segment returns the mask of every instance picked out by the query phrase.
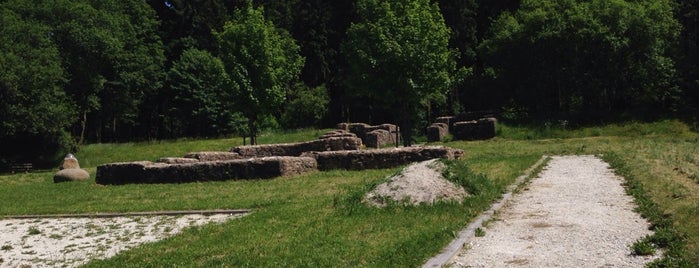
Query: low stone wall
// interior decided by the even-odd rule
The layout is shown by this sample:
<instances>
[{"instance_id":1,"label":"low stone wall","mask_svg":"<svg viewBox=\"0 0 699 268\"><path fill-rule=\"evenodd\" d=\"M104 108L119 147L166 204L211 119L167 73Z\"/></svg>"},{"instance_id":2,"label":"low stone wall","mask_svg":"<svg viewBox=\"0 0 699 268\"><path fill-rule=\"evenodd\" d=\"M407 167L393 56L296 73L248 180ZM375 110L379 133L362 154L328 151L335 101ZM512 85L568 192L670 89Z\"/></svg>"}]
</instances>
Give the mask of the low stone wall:
<instances>
[{"instance_id":1,"label":"low stone wall","mask_svg":"<svg viewBox=\"0 0 699 268\"><path fill-rule=\"evenodd\" d=\"M306 157L270 157L246 159L223 161L217 161L177 164L154 163L149 161L114 163L97 166L96 183L101 184L157 183L182 183L204 181L238 180L247 179L263 179L307 173L317 170L317 163L314 158Z\"/></svg>"},{"instance_id":2,"label":"low stone wall","mask_svg":"<svg viewBox=\"0 0 699 268\"><path fill-rule=\"evenodd\" d=\"M200 161L198 159L190 158L169 157L168 157L165 157L161 158L157 161L158 163L173 164L174 164L195 163Z\"/></svg>"},{"instance_id":3,"label":"low stone wall","mask_svg":"<svg viewBox=\"0 0 699 268\"><path fill-rule=\"evenodd\" d=\"M495 124L496 120L493 118L486 118L476 121L469 121L457 122L452 125L452 134L456 140L480 140L489 139L495 137Z\"/></svg>"},{"instance_id":4,"label":"low stone wall","mask_svg":"<svg viewBox=\"0 0 699 268\"><path fill-rule=\"evenodd\" d=\"M225 152L209 151L207 152L191 152L185 155L184 158L196 159L201 162L210 161L222 161L242 159L245 158L236 153L230 152Z\"/></svg>"},{"instance_id":5,"label":"low stone wall","mask_svg":"<svg viewBox=\"0 0 699 268\"><path fill-rule=\"evenodd\" d=\"M312 151L328 151L351 150L357 150L361 149L362 141L356 137L329 137L323 139L299 143L274 144L262 145L240 146L232 148L231 152L247 158L254 157L283 156L300 156L302 153Z\"/></svg>"},{"instance_id":6,"label":"low stone wall","mask_svg":"<svg viewBox=\"0 0 699 268\"><path fill-rule=\"evenodd\" d=\"M412 147L405 147L370 150L348 151L316 152L309 152L302 155L316 159L319 170L343 169L354 170L391 168L411 163L437 158L455 159L460 157L464 154L463 150L440 146L427 146L423 147L417 146Z\"/></svg>"},{"instance_id":7,"label":"low stone wall","mask_svg":"<svg viewBox=\"0 0 699 268\"><path fill-rule=\"evenodd\" d=\"M342 137L347 137L358 138L357 135L346 130L341 129L337 129L328 132L319 137L319 139L324 139Z\"/></svg>"}]
</instances>

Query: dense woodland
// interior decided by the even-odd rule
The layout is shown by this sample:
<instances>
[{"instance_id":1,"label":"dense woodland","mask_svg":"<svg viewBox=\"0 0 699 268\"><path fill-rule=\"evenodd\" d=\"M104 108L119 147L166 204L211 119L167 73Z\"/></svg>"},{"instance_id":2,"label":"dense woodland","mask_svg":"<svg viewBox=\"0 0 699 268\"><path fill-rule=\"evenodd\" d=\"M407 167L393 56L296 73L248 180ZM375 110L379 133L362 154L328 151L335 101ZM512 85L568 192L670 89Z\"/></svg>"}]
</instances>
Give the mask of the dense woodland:
<instances>
[{"instance_id":1,"label":"dense woodland","mask_svg":"<svg viewBox=\"0 0 699 268\"><path fill-rule=\"evenodd\" d=\"M699 103L698 0L499 0L253 0L0 0L0 168L14 162L51 163L55 158L86 143L239 135L255 137L259 129L274 128L327 127L339 122L398 123L411 135L411 130L420 131L436 116L486 110L496 111L501 119L519 123L560 122L576 125L677 116L696 122Z\"/></svg>"}]
</instances>

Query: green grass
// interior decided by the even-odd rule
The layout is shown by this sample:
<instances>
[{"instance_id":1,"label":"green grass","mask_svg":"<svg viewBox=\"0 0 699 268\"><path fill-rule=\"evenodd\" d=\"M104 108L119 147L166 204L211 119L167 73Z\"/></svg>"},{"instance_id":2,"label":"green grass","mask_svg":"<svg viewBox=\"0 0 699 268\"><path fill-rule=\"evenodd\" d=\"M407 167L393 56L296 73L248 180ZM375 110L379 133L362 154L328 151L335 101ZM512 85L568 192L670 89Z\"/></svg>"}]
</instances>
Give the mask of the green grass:
<instances>
[{"instance_id":1,"label":"green grass","mask_svg":"<svg viewBox=\"0 0 699 268\"><path fill-rule=\"evenodd\" d=\"M203 267L216 266L234 267L243 266L314 266L411 267L418 266L441 250L459 230L493 202L515 178L544 155L569 154L601 154L628 182L629 190L638 200L640 212L654 223L659 232L636 247L642 253L649 245L665 247L667 257L655 266L690 266L699 262L699 183L696 178L698 135L677 120L649 124L635 123L578 129L530 128L498 126L498 138L486 141L450 141L442 144L466 150L465 158L452 167L457 179L477 192L463 204L441 203L434 206L411 207L395 204L385 208L370 208L360 202L361 196L373 186L399 169L355 171L337 170L269 180L234 181L178 184L99 186L92 181L56 184L52 182L53 171L0 176L0 215L25 214L243 208L254 209L251 215L225 223L192 228L174 237L119 254L112 259L90 262L90 267L195 266ZM94 177L95 165L118 161L153 160L165 156L180 156L191 151L224 150L242 143L241 139L187 140L140 143L87 145L76 156ZM325 131L319 130L305 130L288 133L261 134L260 143L299 141L314 139Z\"/></svg>"}]
</instances>

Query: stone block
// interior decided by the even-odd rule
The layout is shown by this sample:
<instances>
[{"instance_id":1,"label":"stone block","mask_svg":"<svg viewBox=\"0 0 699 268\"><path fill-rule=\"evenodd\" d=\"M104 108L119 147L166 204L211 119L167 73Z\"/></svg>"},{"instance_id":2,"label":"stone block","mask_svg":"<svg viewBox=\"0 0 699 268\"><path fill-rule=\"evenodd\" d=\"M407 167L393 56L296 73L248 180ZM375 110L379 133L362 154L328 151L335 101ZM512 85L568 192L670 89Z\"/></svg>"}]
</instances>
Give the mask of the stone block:
<instances>
[{"instance_id":1,"label":"stone block","mask_svg":"<svg viewBox=\"0 0 699 268\"><path fill-rule=\"evenodd\" d=\"M383 129L376 129L366 134L366 138L365 143L367 147L378 148L388 145L395 144L395 136L388 131Z\"/></svg>"},{"instance_id":2,"label":"stone block","mask_svg":"<svg viewBox=\"0 0 699 268\"><path fill-rule=\"evenodd\" d=\"M454 116L442 116L444 117L439 117L435 119L435 123L441 123L446 125L447 127L447 132L451 132L450 128L455 118Z\"/></svg>"},{"instance_id":3,"label":"stone block","mask_svg":"<svg viewBox=\"0 0 699 268\"><path fill-rule=\"evenodd\" d=\"M495 137L495 124L496 120L493 118L485 118L479 120L456 122L452 127L452 134L455 140L480 140L489 139Z\"/></svg>"},{"instance_id":4,"label":"stone block","mask_svg":"<svg viewBox=\"0 0 699 268\"><path fill-rule=\"evenodd\" d=\"M428 142L436 142L440 141L445 137L448 135L448 126L444 123L434 123L428 127L427 130L427 138Z\"/></svg>"}]
</instances>

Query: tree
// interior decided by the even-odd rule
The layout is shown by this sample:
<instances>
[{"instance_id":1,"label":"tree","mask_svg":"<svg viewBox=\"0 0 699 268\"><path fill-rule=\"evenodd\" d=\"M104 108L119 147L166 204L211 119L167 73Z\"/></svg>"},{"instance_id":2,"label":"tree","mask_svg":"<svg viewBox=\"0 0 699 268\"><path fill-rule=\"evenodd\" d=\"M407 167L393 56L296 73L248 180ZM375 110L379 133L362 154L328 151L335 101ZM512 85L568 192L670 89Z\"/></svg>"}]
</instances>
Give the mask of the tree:
<instances>
[{"instance_id":1,"label":"tree","mask_svg":"<svg viewBox=\"0 0 699 268\"><path fill-rule=\"evenodd\" d=\"M67 77L61 66L61 59L57 48L50 38L51 28L39 22L24 18L9 7L12 3L1 3L0 9L0 144L4 145L0 153L0 170L11 162L29 162L41 166L51 163L55 156L72 149L73 143L65 129L75 121L75 113L73 104L62 89Z\"/></svg>"},{"instance_id":2,"label":"tree","mask_svg":"<svg viewBox=\"0 0 699 268\"><path fill-rule=\"evenodd\" d=\"M172 101L170 108L172 119L181 130L181 134L188 136L201 137L222 135L231 131L235 128L232 117L234 108L234 100L229 89L230 81L221 61L206 51L195 49L190 49L183 52L179 60L175 62L168 74L168 87L171 91Z\"/></svg>"},{"instance_id":3,"label":"tree","mask_svg":"<svg viewBox=\"0 0 699 268\"><path fill-rule=\"evenodd\" d=\"M298 77L305 60L299 55L299 48L287 32L276 28L272 23L264 18L262 7L254 9L249 1L246 7L238 10L233 14L233 19L225 24L222 32L216 34L220 47L221 58L233 85L231 89L239 102L242 114L248 119L251 143L256 144L256 140L258 125L258 119L279 111L287 95L287 91Z\"/></svg>"},{"instance_id":4,"label":"tree","mask_svg":"<svg viewBox=\"0 0 699 268\"><path fill-rule=\"evenodd\" d=\"M504 106L510 101L542 120L559 119L582 121L601 120L615 115L640 117L658 115L669 110L678 95L674 63L670 56L670 50L677 37L679 25L672 15L671 1L616 1L598 0L588 1L566 0L552 1L530 0L522 2L519 10L513 14L506 13L493 23L491 36L481 44L480 51L486 67L484 74L492 79L488 89L501 95L500 104Z\"/></svg>"},{"instance_id":5,"label":"tree","mask_svg":"<svg viewBox=\"0 0 699 268\"><path fill-rule=\"evenodd\" d=\"M436 4L432 4L427 0L391 0L387 1L371 0L361 0L357 3L359 22L351 25L348 31L348 40L343 49L347 57L349 73L348 86L355 96L365 96L385 105L399 121L405 146L410 146L412 142L412 124L425 109L422 109L428 100L442 100L451 82L450 74L455 68L454 54L449 48L449 32Z\"/></svg>"},{"instance_id":6,"label":"tree","mask_svg":"<svg viewBox=\"0 0 699 268\"><path fill-rule=\"evenodd\" d=\"M9 1L7 5L12 5L15 11L30 19L50 26L49 35L58 48L61 56L61 64L69 78L65 86L65 91L76 104L81 119L79 124L74 127L74 132L81 140L92 136L92 140L103 141L105 134L112 136L106 140L114 140L122 133L130 139L129 130L136 127L143 99L162 87L162 81L164 77L163 62L163 46L156 31L158 23L151 8L143 0L127 0L123 1L111 0L51 0L40 1L30 4L26 1ZM124 125L126 130L117 127Z\"/></svg>"}]
</instances>

